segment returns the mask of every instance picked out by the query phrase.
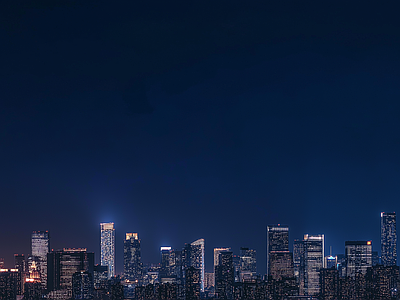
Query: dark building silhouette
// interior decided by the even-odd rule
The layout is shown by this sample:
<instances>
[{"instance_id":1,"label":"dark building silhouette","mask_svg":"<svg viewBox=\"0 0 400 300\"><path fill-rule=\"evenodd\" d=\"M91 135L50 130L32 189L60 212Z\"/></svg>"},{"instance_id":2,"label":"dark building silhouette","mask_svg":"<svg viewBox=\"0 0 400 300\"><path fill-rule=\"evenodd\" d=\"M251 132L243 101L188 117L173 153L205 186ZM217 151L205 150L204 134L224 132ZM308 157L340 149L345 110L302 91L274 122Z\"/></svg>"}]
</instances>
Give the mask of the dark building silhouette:
<instances>
[{"instance_id":1,"label":"dark building silhouette","mask_svg":"<svg viewBox=\"0 0 400 300\"><path fill-rule=\"evenodd\" d=\"M188 267L190 268L185 269L185 299L188 300L196 300L200 299L201 283L201 277L200 270L193 267Z\"/></svg>"},{"instance_id":2,"label":"dark building silhouette","mask_svg":"<svg viewBox=\"0 0 400 300\"><path fill-rule=\"evenodd\" d=\"M221 252L219 255L219 261L217 266L215 266L215 294L217 299L232 299L233 295L234 272L233 261L233 252Z\"/></svg>"},{"instance_id":3,"label":"dark building silhouette","mask_svg":"<svg viewBox=\"0 0 400 300\"><path fill-rule=\"evenodd\" d=\"M141 252L140 241L137 233L126 233L126 237L124 241L124 275L125 279L134 282L141 283L143 275L143 268L141 260Z\"/></svg>"},{"instance_id":4,"label":"dark building silhouette","mask_svg":"<svg viewBox=\"0 0 400 300\"><path fill-rule=\"evenodd\" d=\"M48 253L48 291L63 290L72 290L72 278L75 273L83 271L89 272L93 279L94 257L94 253L90 253L85 250L87 249L64 249L57 251Z\"/></svg>"},{"instance_id":5,"label":"dark building silhouette","mask_svg":"<svg viewBox=\"0 0 400 300\"><path fill-rule=\"evenodd\" d=\"M41 280L28 278L25 283L24 286L24 300L38 300L42 298L42 295L43 291L42 286L40 282L40 281Z\"/></svg>"},{"instance_id":6,"label":"dark building silhouette","mask_svg":"<svg viewBox=\"0 0 400 300\"><path fill-rule=\"evenodd\" d=\"M26 263L24 254L14 254L14 268L18 270L18 276L17 291L17 295L23 295L24 293L24 286L26 275Z\"/></svg>"},{"instance_id":7,"label":"dark building silhouette","mask_svg":"<svg viewBox=\"0 0 400 300\"><path fill-rule=\"evenodd\" d=\"M91 273L85 271L81 271L73 274L72 279L72 293L73 299L80 299L84 300L93 298L93 277Z\"/></svg>"},{"instance_id":8,"label":"dark building silhouette","mask_svg":"<svg viewBox=\"0 0 400 300\"><path fill-rule=\"evenodd\" d=\"M385 266L390 266L397 265L397 241L396 218L396 212L382 212L381 215L381 263Z\"/></svg>"},{"instance_id":9,"label":"dark building silhouette","mask_svg":"<svg viewBox=\"0 0 400 300\"><path fill-rule=\"evenodd\" d=\"M340 286L339 281L339 271L333 267L331 268L324 268L320 270L320 289L319 300L335 300L339 299L339 290Z\"/></svg>"},{"instance_id":10,"label":"dark building silhouette","mask_svg":"<svg viewBox=\"0 0 400 300\"><path fill-rule=\"evenodd\" d=\"M399 287L399 266L388 266L378 265L367 269L366 278L366 299L373 300L395 299L399 299L398 287Z\"/></svg>"},{"instance_id":11,"label":"dark building silhouette","mask_svg":"<svg viewBox=\"0 0 400 300\"><path fill-rule=\"evenodd\" d=\"M1 269L0 272L0 300L16 300L17 296L18 276L18 270L14 269L11 270L7 269Z\"/></svg>"}]
</instances>

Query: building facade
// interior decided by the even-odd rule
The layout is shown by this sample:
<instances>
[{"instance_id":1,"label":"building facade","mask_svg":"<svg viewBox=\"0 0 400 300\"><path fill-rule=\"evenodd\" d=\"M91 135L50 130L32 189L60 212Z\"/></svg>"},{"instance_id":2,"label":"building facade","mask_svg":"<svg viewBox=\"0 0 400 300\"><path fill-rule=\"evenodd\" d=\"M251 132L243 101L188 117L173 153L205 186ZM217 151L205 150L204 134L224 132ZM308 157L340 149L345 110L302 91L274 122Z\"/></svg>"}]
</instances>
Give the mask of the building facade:
<instances>
[{"instance_id":1,"label":"building facade","mask_svg":"<svg viewBox=\"0 0 400 300\"><path fill-rule=\"evenodd\" d=\"M115 234L114 223L100 223L101 231L101 266L108 266L108 278L114 277L115 273Z\"/></svg>"},{"instance_id":2,"label":"building facade","mask_svg":"<svg viewBox=\"0 0 400 300\"><path fill-rule=\"evenodd\" d=\"M141 260L141 252L140 241L137 233L127 233L124 242L124 275L125 279L134 282L141 283L143 274L143 268Z\"/></svg>"},{"instance_id":3,"label":"building facade","mask_svg":"<svg viewBox=\"0 0 400 300\"><path fill-rule=\"evenodd\" d=\"M289 253L289 227L283 225L277 224L279 225L271 225L267 226L267 232L266 236L267 242L267 249L266 265L267 275L271 275L270 271L271 269L271 264L275 263L271 259L271 254L281 252Z\"/></svg>"},{"instance_id":4,"label":"building facade","mask_svg":"<svg viewBox=\"0 0 400 300\"><path fill-rule=\"evenodd\" d=\"M381 263L385 266L392 266L397 265L397 241L396 218L396 212L382 212L381 215Z\"/></svg>"},{"instance_id":5,"label":"building facade","mask_svg":"<svg viewBox=\"0 0 400 300\"><path fill-rule=\"evenodd\" d=\"M37 258L37 267L39 271L42 286L45 288L47 285L47 255L50 251L50 236L48 231L33 231L31 237L31 253L33 257Z\"/></svg>"},{"instance_id":6,"label":"building facade","mask_svg":"<svg viewBox=\"0 0 400 300\"><path fill-rule=\"evenodd\" d=\"M365 275L368 267L372 267L372 241L345 241L345 249L346 271L346 276L354 279L357 273L361 273L361 274Z\"/></svg>"}]
</instances>

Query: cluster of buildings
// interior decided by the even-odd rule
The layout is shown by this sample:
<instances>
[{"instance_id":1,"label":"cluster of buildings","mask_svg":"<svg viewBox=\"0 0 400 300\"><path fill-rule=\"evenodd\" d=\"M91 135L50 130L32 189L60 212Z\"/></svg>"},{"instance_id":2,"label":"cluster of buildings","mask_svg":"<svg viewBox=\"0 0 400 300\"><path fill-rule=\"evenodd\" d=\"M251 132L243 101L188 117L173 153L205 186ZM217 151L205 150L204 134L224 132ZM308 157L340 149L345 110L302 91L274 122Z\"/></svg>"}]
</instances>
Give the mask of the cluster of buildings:
<instances>
[{"instance_id":1,"label":"cluster of buildings","mask_svg":"<svg viewBox=\"0 0 400 300\"><path fill-rule=\"evenodd\" d=\"M5 269L0 265L0 300L33 300L46 299L55 300L84 299L114 300L125 299L139 300L178 299L182 300L203 299L229 299L233 300L248 299L272 300L299 299L340 300L377 299L400 299L399 270L397 263L397 247L396 214L382 212L381 217L381 248L380 255L373 249L371 241L346 241L343 254L325 256L324 234L313 235L305 234L303 239L289 243L289 227L281 224L267 226L266 235L266 274L262 276L257 273L256 250L242 247L237 255L229 248L214 248L213 272L205 272L205 240L201 239L186 244L180 249L164 246L160 248L160 262L156 264L143 264L141 256L141 242L137 233L126 233L124 240L124 269L122 274L116 276L115 267L115 232L114 223L100 223L101 249L100 264L96 265L94 261L94 253L82 248L66 248L50 252L50 236L48 231L36 231L32 232L31 255L14 254L14 269Z\"/></svg>"}]
</instances>

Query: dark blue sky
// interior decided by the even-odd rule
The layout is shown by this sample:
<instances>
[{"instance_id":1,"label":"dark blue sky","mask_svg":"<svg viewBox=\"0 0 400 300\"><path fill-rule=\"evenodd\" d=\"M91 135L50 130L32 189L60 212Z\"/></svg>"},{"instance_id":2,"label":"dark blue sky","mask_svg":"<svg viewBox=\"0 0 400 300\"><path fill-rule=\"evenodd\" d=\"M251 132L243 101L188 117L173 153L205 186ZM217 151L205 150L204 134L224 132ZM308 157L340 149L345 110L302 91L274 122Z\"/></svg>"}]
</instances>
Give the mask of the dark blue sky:
<instances>
[{"instance_id":1,"label":"dark blue sky","mask_svg":"<svg viewBox=\"0 0 400 300\"><path fill-rule=\"evenodd\" d=\"M231 246L236 253L241 246L254 248L258 251L259 272L265 272L265 228L267 224L281 223L290 225L291 239L301 238L304 233L326 235L326 250L333 246L333 253L343 253L345 240L373 240L374 249L379 249L379 211L399 211L400 147L400 24L396 2L376 3L335 1L311 2L287 1L248 2L230 1L34 1L5 1L0 10L0 29L2 66L0 70L0 185L1 209L0 254L11 267L14 252L29 254L31 230L50 230L52 248L86 247L99 258L99 222L116 222L118 272L122 272L122 240L125 232L138 232L142 242L143 262L159 262L159 246L182 247L184 243L205 237L207 271L212 269L212 248Z\"/></svg>"}]
</instances>

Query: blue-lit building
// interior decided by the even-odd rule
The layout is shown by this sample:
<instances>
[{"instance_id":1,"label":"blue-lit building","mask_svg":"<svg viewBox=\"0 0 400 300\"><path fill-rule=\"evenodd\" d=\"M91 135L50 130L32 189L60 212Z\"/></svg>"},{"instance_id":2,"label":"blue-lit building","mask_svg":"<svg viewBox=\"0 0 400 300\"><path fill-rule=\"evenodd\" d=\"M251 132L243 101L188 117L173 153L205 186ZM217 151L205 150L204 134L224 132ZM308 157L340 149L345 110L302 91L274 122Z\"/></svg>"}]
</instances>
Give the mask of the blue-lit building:
<instances>
[{"instance_id":1,"label":"blue-lit building","mask_svg":"<svg viewBox=\"0 0 400 300\"><path fill-rule=\"evenodd\" d=\"M382 265L387 266L392 266L397 265L397 241L396 218L396 212L382 212L381 215L381 261Z\"/></svg>"}]
</instances>

